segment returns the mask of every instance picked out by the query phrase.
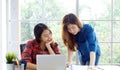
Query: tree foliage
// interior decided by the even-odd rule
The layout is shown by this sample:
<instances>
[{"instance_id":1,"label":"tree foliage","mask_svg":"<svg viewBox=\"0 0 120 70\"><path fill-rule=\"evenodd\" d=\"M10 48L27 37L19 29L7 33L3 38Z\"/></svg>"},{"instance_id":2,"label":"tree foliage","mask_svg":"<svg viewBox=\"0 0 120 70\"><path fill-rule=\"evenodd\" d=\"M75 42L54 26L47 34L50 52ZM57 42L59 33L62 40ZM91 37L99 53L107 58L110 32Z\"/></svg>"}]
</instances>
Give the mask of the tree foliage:
<instances>
[{"instance_id":1,"label":"tree foliage","mask_svg":"<svg viewBox=\"0 0 120 70\"><path fill-rule=\"evenodd\" d=\"M22 5L21 8L21 42L23 42L30 39L34 38L33 31L34 25L40 22L43 22L49 26L53 33L53 35L54 39L58 42L61 52L62 53L67 55L67 48L66 50L65 46L62 41L61 32L61 21L64 15L64 13L68 10L62 8L62 4L58 1L56 0L52 0L52 3L51 0L29 0L29 1ZM119 56L120 50L120 45L116 44L113 43L116 42L120 42L120 38L118 38L120 33L119 31L120 31L119 25L120 25L118 21L113 22L113 21L110 20L119 19L120 17L120 13L119 15L120 10L119 9L120 7L119 0L113 0L113 10L111 9L111 5L112 3L108 3L111 1L104 0L100 0L106 5L107 9L104 13L100 14L101 16L96 18L97 20L101 20L99 21L87 21L87 23L92 24L95 29L96 33L97 37L98 35L99 42L106 42L106 44L101 43L100 46L101 46L102 54L100 61L102 63L110 63L111 53L109 52L111 52L110 48L109 48L111 44L110 43L114 44L113 48L114 48L112 53L114 53L113 56L113 62L118 63L120 63L120 54ZM87 7L89 10L90 8L86 6L81 6L78 8L80 8L78 12L80 13L82 10L83 9ZM75 54L73 60L74 62L75 60ZM110 15L112 15L112 11L113 13L113 17ZM101 21L104 20L106 21ZM107 56L109 57L104 57ZM113 28L112 26L113 24ZM97 11L97 8L96 9ZM109 20L111 21L108 21ZM108 44L110 45L107 45Z\"/></svg>"}]
</instances>

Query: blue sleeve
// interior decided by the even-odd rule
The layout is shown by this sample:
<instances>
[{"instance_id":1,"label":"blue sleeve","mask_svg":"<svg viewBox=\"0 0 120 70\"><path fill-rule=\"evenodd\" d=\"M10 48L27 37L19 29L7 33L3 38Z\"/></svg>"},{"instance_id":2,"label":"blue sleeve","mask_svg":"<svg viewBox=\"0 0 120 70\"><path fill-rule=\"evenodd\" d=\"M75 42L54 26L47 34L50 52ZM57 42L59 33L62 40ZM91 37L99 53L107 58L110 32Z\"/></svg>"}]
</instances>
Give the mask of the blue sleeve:
<instances>
[{"instance_id":1,"label":"blue sleeve","mask_svg":"<svg viewBox=\"0 0 120 70\"><path fill-rule=\"evenodd\" d=\"M87 38L88 42L88 43L90 50L91 51L95 52L97 47L97 42L96 35L94 31L94 28L90 25L86 25L86 30L85 28L86 32L85 30Z\"/></svg>"}]
</instances>

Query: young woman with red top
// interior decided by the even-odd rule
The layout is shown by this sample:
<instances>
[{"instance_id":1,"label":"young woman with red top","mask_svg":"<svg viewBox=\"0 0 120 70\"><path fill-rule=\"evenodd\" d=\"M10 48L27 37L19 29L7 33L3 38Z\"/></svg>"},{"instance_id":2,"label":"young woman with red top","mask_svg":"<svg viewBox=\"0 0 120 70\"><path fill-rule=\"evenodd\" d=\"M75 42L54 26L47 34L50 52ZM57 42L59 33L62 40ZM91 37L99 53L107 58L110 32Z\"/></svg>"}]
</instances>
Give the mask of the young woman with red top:
<instances>
[{"instance_id":1,"label":"young woman with red top","mask_svg":"<svg viewBox=\"0 0 120 70\"><path fill-rule=\"evenodd\" d=\"M29 69L36 70L36 55L39 54L43 54L41 55L47 54L52 55L56 54L60 54L59 47L58 49L58 44L57 43L53 41L52 34L51 30L44 24L42 23L37 24L34 28L34 32L35 38L36 39L30 40L26 43L26 46L22 54L22 60L26 61L27 63L26 68Z\"/></svg>"}]
</instances>

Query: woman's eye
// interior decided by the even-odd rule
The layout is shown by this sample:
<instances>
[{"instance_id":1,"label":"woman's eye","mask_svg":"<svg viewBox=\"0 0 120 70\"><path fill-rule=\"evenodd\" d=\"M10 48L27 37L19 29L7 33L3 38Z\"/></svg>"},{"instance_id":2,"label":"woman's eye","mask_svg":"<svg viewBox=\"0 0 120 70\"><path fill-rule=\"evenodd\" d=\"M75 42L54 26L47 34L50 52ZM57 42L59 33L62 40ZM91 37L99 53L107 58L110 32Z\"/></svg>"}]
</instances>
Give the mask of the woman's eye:
<instances>
[{"instance_id":1,"label":"woman's eye","mask_svg":"<svg viewBox=\"0 0 120 70\"><path fill-rule=\"evenodd\" d=\"M45 37L48 37L50 35L45 35Z\"/></svg>"}]
</instances>

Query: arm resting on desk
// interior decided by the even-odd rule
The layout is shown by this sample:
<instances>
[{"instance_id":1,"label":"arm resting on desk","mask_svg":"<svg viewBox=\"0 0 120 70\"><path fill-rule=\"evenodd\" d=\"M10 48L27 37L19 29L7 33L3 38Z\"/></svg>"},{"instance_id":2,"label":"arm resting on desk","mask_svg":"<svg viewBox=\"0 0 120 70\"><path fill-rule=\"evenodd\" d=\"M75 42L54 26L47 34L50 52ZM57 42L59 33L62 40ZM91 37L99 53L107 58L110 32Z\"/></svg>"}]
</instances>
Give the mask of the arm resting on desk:
<instances>
[{"instance_id":1,"label":"arm resting on desk","mask_svg":"<svg viewBox=\"0 0 120 70\"><path fill-rule=\"evenodd\" d=\"M96 58L95 52L90 52L90 63L88 69L88 70L91 69L89 70L94 69L95 63L95 56Z\"/></svg>"},{"instance_id":2,"label":"arm resting on desk","mask_svg":"<svg viewBox=\"0 0 120 70\"><path fill-rule=\"evenodd\" d=\"M28 69L32 70L36 70L36 64L32 64L34 63L27 62L26 70L27 69L28 70Z\"/></svg>"},{"instance_id":3,"label":"arm resting on desk","mask_svg":"<svg viewBox=\"0 0 120 70\"><path fill-rule=\"evenodd\" d=\"M90 52L90 64L88 65L93 66L95 65L95 55L96 57L95 52Z\"/></svg>"},{"instance_id":4,"label":"arm resting on desk","mask_svg":"<svg viewBox=\"0 0 120 70\"><path fill-rule=\"evenodd\" d=\"M68 58L66 66L69 67L70 66L73 54L73 50L72 52L69 48L68 51Z\"/></svg>"}]
</instances>

